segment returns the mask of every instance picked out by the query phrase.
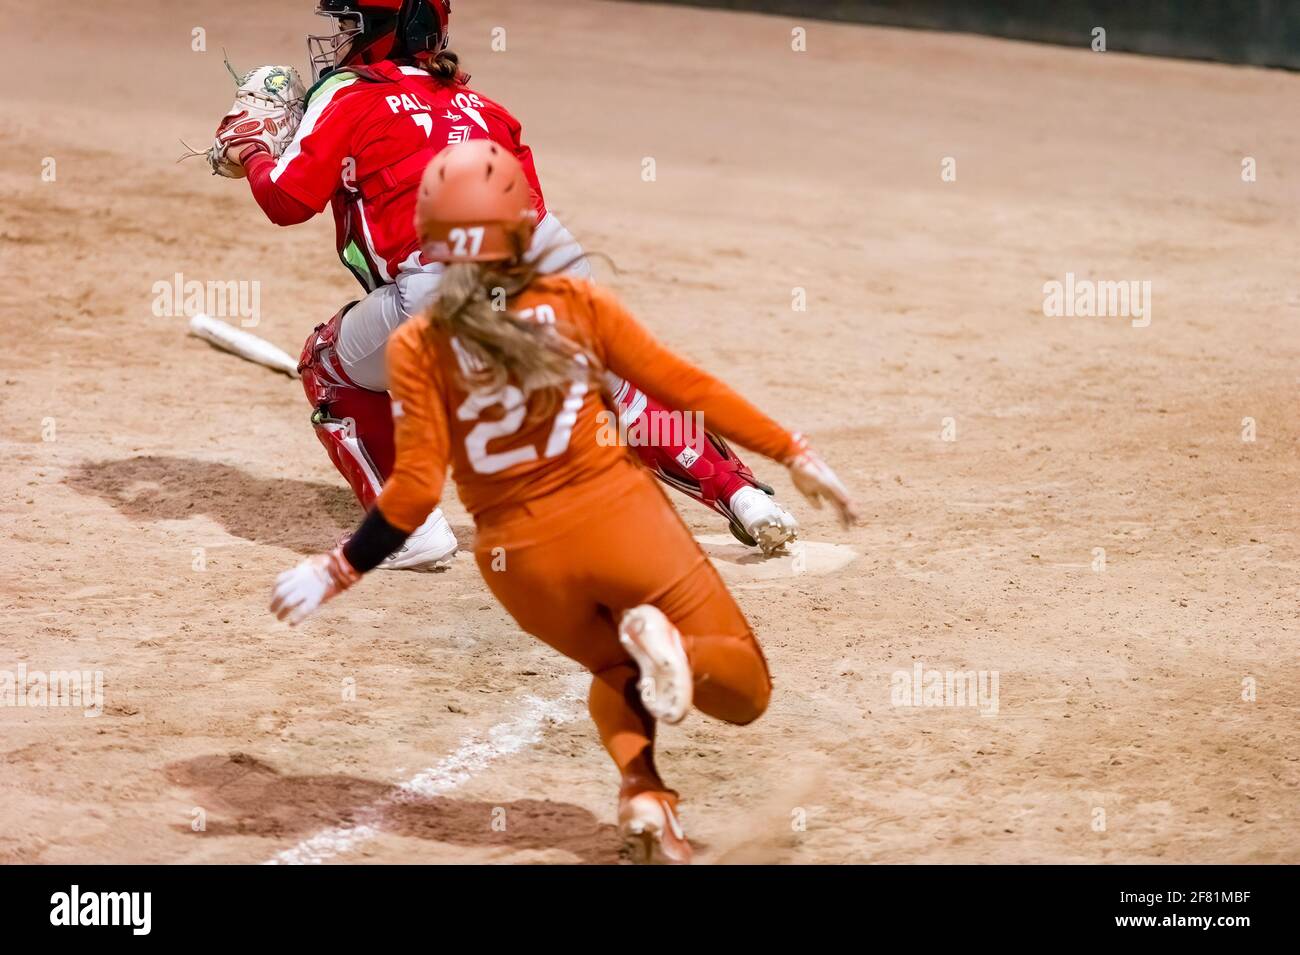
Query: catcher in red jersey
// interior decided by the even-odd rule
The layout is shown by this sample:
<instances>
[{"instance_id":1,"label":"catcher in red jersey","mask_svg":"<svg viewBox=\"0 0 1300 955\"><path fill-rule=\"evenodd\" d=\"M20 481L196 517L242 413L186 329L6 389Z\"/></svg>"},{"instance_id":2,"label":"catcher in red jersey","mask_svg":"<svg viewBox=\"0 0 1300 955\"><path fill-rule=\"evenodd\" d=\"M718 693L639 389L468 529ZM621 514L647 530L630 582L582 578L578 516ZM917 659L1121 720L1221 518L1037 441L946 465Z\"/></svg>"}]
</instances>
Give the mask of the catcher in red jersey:
<instances>
[{"instance_id":1,"label":"catcher in red jersey","mask_svg":"<svg viewBox=\"0 0 1300 955\"><path fill-rule=\"evenodd\" d=\"M810 448L721 382L661 346L607 291L574 276L543 276L527 256L537 219L522 164L494 141L473 141L440 152L424 175L417 214L425 256L450 265L428 314L409 320L394 334L386 354L396 419L396 467L368 516L347 543L283 573L275 584L272 612L297 624L373 568L422 525L441 498L448 465L476 525L476 559L487 584L521 627L592 672L589 712L621 776L618 818L622 833L642 859L688 863L692 852L677 815L678 794L665 785L654 764L654 721L679 722L691 706L729 723L748 724L764 713L772 689L765 659L743 614L662 491L622 447L599 438L606 370L622 377L636 370L647 393L668 406L698 408L725 437L787 465L795 486L817 506L829 500L847 526L856 516L847 490ZM493 307L496 289L507 292L506 310Z\"/></svg>"},{"instance_id":2,"label":"catcher in red jersey","mask_svg":"<svg viewBox=\"0 0 1300 955\"><path fill-rule=\"evenodd\" d=\"M582 278L590 274L579 244L547 208L530 148L522 141L521 124L506 108L471 87L448 43L449 0L319 0L317 12L335 25L332 34L309 37L314 85L277 115L249 105L249 95L265 97L261 84L268 69L278 77L286 68L266 68L249 75L239 103L221 124L210 158L215 172L247 178L256 201L275 224L299 224L331 206L340 258L368 293L316 328L304 347L299 367L318 438L365 508L373 503L394 465L393 427L384 357L388 334L432 300L445 265L422 255L413 224L416 190L422 170L440 150L466 141L492 141L518 160L537 221L527 258L545 274L561 268ZM638 424L673 414L625 378L610 378L625 433L634 437L650 430L658 440L641 442L636 452L660 478L723 514L737 538L772 553L797 536L796 522L717 435L664 434L669 429L638 429ZM456 540L440 511L434 511L385 567L417 567L444 561L456 550Z\"/></svg>"}]
</instances>

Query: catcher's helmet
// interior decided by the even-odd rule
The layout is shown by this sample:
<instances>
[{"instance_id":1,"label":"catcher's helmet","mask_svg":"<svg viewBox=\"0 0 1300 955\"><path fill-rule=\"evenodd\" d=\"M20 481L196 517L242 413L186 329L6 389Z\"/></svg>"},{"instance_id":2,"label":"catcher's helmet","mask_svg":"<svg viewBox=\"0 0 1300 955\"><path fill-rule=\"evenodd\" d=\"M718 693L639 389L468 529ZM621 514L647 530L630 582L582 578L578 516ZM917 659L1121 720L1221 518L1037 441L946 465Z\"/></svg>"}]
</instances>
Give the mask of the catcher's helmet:
<instances>
[{"instance_id":1,"label":"catcher's helmet","mask_svg":"<svg viewBox=\"0 0 1300 955\"><path fill-rule=\"evenodd\" d=\"M313 76L316 81L334 69L358 63L367 64L386 59L417 59L435 56L447 47L451 0L318 0L317 15L331 17L335 31L326 35L308 35L308 46Z\"/></svg>"},{"instance_id":2,"label":"catcher's helmet","mask_svg":"<svg viewBox=\"0 0 1300 955\"><path fill-rule=\"evenodd\" d=\"M438 153L425 170L418 192L415 218L424 260L449 263L504 261L520 258L530 245L537 220L524 170L514 154L486 138L449 146Z\"/></svg>"}]
</instances>

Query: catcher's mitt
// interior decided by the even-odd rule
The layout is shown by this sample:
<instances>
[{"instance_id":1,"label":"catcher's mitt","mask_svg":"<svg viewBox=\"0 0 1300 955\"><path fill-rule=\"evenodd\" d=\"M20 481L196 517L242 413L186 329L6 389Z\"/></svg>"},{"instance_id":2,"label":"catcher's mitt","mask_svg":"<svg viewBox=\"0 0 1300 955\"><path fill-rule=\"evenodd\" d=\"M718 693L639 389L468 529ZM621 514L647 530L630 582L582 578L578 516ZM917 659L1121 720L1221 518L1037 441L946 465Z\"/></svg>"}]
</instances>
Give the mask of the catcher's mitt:
<instances>
[{"instance_id":1,"label":"catcher's mitt","mask_svg":"<svg viewBox=\"0 0 1300 955\"><path fill-rule=\"evenodd\" d=\"M233 147L241 154L248 145L258 148L278 159L292 139L303 116L306 91L298 74L292 67L268 65L254 69L238 79L238 89L234 105L218 125L213 144L205 154L214 174L232 178L243 178L246 174L242 163L229 161L226 152Z\"/></svg>"}]
</instances>

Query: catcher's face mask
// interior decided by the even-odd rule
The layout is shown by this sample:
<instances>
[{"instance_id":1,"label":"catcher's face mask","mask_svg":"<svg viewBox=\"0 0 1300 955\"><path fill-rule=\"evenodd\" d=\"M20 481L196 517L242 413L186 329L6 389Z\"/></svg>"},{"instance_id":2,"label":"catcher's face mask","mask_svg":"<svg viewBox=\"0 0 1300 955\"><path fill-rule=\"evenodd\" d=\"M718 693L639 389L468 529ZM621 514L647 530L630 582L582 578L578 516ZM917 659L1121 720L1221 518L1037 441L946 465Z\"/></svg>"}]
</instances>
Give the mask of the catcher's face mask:
<instances>
[{"instance_id":1,"label":"catcher's face mask","mask_svg":"<svg viewBox=\"0 0 1300 955\"><path fill-rule=\"evenodd\" d=\"M334 28L333 33L322 35L308 35L307 40L314 83L330 71L362 57L363 53L385 36L391 37L395 19L390 15L373 15L338 4L339 9L318 9L316 15L329 17Z\"/></svg>"}]
</instances>

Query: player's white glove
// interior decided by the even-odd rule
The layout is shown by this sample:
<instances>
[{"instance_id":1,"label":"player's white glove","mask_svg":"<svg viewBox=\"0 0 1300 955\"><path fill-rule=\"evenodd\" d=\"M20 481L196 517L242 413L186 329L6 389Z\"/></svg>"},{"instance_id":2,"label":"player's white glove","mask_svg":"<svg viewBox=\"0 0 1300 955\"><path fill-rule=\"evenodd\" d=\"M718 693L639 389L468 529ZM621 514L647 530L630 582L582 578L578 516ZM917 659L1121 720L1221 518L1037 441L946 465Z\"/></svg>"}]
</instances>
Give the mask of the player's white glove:
<instances>
[{"instance_id":1,"label":"player's white glove","mask_svg":"<svg viewBox=\"0 0 1300 955\"><path fill-rule=\"evenodd\" d=\"M820 509L824 500L829 500L836 510L843 526L847 527L856 522L858 518L855 505L851 499L848 490L832 470L809 446L803 435L795 435L799 451L786 462L793 484L814 507Z\"/></svg>"},{"instance_id":2,"label":"player's white glove","mask_svg":"<svg viewBox=\"0 0 1300 955\"><path fill-rule=\"evenodd\" d=\"M250 147L267 153L273 158L279 158L292 140L303 117L306 91L298 74L292 67L268 65L252 70L239 79L235 103L218 126L213 143L205 155L214 173L230 178L242 178L246 176L242 161L233 161L230 155L246 156Z\"/></svg>"},{"instance_id":3,"label":"player's white glove","mask_svg":"<svg viewBox=\"0 0 1300 955\"><path fill-rule=\"evenodd\" d=\"M330 552L308 558L294 568L284 572L277 578L270 609L281 620L288 619L289 625L297 625L313 613L324 603L356 583L362 575L353 568L344 555L341 545Z\"/></svg>"}]
</instances>

